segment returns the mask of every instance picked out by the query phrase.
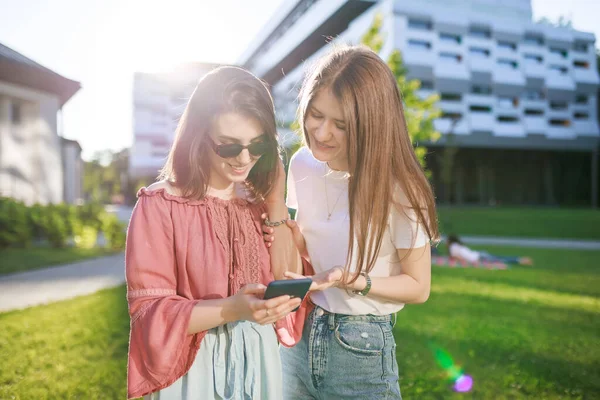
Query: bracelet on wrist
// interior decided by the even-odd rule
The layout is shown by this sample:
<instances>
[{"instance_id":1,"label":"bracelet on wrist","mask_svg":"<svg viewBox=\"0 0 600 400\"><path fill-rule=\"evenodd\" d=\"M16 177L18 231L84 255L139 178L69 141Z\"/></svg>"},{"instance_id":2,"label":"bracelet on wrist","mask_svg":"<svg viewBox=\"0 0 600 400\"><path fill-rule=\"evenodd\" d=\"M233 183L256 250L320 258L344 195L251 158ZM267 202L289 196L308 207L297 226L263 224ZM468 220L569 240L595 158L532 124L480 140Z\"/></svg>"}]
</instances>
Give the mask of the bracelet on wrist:
<instances>
[{"instance_id":1,"label":"bracelet on wrist","mask_svg":"<svg viewBox=\"0 0 600 400\"><path fill-rule=\"evenodd\" d=\"M276 227L285 224L288 220L290 218L286 218L282 220L278 221L270 221L268 217L264 219L264 224L269 227Z\"/></svg>"},{"instance_id":2,"label":"bracelet on wrist","mask_svg":"<svg viewBox=\"0 0 600 400\"><path fill-rule=\"evenodd\" d=\"M367 273L361 273L361 275L365 277L366 281L366 285L364 289L360 291L357 290L353 291L353 293L361 296L365 296L369 293L372 284L371 279Z\"/></svg>"}]
</instances>

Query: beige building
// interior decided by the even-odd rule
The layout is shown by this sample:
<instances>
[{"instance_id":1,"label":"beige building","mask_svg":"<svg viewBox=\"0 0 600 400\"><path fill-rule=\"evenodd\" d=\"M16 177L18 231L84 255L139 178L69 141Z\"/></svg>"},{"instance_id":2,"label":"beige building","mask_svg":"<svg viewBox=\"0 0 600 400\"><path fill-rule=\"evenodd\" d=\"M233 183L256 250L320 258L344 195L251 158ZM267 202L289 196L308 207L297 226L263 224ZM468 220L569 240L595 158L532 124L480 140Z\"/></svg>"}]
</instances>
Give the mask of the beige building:
<instances>
[{"instance_id":1,"label":"beige building","mask_svg":"<svg viewBox=\"0 0 600 400\"><path fill-rule=\"evenodd\" d=\"M76 165L77 161L71 160L65 164L63 157L63 141L58 132L59 118L62 107L80 88L79 82L67 79L5 46L0 43L0 196L12 197L23 201L28 204L39 203L57 203L65 201L75 201L78 188L65 187L65 182L73 184L81 178L65 179L65 166ZM76 153L80 160L80 152L68 149L64 152L70 157ZM74 146L69 142L65 142L69 148Z\"/></svg>"}]
</instances>

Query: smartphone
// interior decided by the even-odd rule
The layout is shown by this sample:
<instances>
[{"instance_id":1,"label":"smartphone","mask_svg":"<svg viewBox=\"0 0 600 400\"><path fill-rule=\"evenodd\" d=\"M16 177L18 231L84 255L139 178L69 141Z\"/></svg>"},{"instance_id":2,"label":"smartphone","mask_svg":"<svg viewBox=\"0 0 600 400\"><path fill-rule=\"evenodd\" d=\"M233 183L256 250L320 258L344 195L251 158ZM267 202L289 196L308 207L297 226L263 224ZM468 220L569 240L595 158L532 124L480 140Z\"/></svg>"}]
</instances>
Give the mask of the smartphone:
<instances>
[{"instance_id":1,"label":"smartphone","mask_svg":"<svg viewBox=\"0 0 600 400\"><path fill-rule=\"evenodd\" d=\"M264 295L265 300L285 295L289 295L293 298L296 297L304 299L312 283L312 279L308 278L302 279L275 280L268 285ZM292 311L296 311L299 307L298 307Z\"/></svg>"}]
</instances>

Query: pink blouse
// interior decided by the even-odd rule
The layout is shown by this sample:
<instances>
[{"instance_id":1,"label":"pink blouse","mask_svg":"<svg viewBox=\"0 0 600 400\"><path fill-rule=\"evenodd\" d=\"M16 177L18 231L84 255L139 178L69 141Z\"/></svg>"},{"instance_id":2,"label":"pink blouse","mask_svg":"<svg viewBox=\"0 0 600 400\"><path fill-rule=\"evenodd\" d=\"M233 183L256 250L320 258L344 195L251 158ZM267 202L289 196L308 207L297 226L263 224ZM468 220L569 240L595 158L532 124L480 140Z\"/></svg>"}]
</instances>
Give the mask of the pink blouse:
<instances>
[{"instance_id":1,"label":"pink blouse","mask_svg":"<svg viewBox=\"0 0 600 400\"><path fill-rule=\"evenodd\" d=\"M259 282L266 285L273 280L268 251L263 241L260 216L265 210L264 205L251 203L242 199L228 201L208 196L201 200L191 200L169 194L163 189L149 191L143 187L138 193L138 201L134 209L128 229L126 255L127 296L131 320L128 365L128 398L138 397L165 388L187 373L193 362L205 332L189 335L187 331L192 309L200 300L224 298L234 294L246 284ZM277 324L277 332L282 343L288 346L294 345L301 337L303 322L310 306L306 301L302 309Z\"/></svg>"}]
</instances>

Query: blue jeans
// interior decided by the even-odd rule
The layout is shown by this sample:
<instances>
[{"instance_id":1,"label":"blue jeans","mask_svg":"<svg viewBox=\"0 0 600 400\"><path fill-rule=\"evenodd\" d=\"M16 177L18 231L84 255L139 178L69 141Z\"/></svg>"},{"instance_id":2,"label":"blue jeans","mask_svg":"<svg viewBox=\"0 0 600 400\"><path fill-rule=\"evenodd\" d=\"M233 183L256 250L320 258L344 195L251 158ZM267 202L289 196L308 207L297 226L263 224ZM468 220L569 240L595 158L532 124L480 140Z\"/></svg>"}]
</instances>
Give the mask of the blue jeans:
<instances>
[{"instance_id":1,"label":"blue jeans","mask_svg":"<svg viewBox=\"0 0 600 400\"><path fill-rule=\"evenodd\" d=\"M481 251L480 252L480 261L497 262L501 262L507 264L519 264L520 262L520 257L516 256L501 256L493 255L489 253Z\"/></svg>"},{"instance_id":2,"label":"blue jeans","mask_svg":"<svg viewBox=\"0 0 600 400\"><path fill-rule=\"evenodd\" d=\"M398 377L398 369L396 357L396 346L392 330L392 319L390 315L382 316L365 315L355 316L330 313L317 306L309 316L305 324L301 341L293 348L280 348L282 362L284 399L401 399Z\"/></svg>"}]
</instances>

